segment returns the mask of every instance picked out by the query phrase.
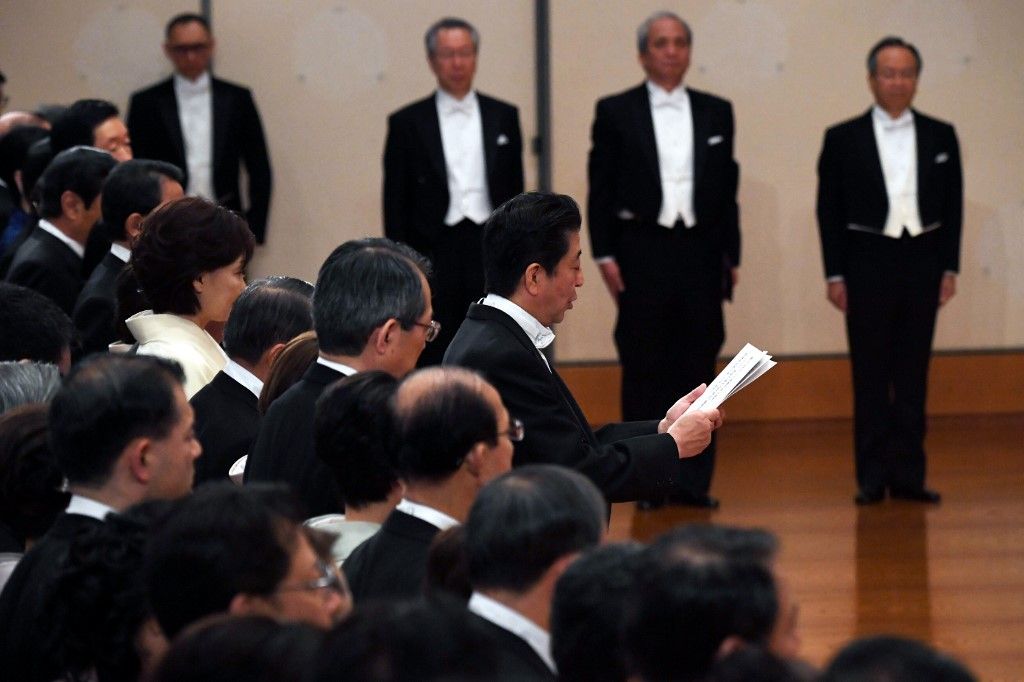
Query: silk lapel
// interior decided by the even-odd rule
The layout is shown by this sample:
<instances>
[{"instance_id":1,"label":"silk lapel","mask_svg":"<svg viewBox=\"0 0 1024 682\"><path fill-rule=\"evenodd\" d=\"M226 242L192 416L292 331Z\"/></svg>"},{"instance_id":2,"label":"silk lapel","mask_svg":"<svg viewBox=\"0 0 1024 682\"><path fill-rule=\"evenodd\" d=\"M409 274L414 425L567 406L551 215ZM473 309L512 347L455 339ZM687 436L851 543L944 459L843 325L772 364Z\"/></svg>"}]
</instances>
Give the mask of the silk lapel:
<instances>
[{"instance_id":1,"label":"silk lapel","mask_svg":"<svg viewBox=\"0 0 1024 682\"><path fill-rule=\"evenodd\" d=\"M496 166L495 161L499 131L496 109L489 98L482 96L478 92L477 97L481 118L481 123L485 161L485 170L488 180L490 180L491 170Z\"/></svg>"},{"instance_id":2,"label":"silk lapel","mask_svg":"<svg viewBox=\"0 0 1024 682\"><path fill-rule=\"evenodd\" d=\"M707 156L707 141L710 135L711 129L708 110L704 102L699 96L695 96L692 90L686 89L689 98L692 122L692 137L694 171L694 193L700 185L703 170Z\"/></svg>"},{"instance_id":3,"label":"silk lapel","mask_svg":"<svg viewBox=\"0 0 1024 682\"><path fill-rule=\"evenodd\" d=\"M930 171L933 166L936 153L935 139L931 134L931 128L923 124L922 117L914 110L915 139L916 145L917 189L919 197L925 195L930 177Z\"/></svg>"},{"instance_id":4,"label":"silk lapel","mask_svg":"<svg viewBox=\"0 0 1024 682\"><path fill-rule=\"evenodd\" d=\"M447 174L440 128L440 124L437 111L436 96L432 96L423 101L423 105L420 114L416 119L419 130L418 138L423 141L430 162L438 176L446 180Z\"/></svg>"},{"instance_id":5,"label":"silk lapel","mask_svg":"<svg viewBox=\"0 0 1024 682\"><path fill-rule=\"evenodd\" d=\"M166 87L160 91L159 111L163 120L164 129L168 131L175 149L178 155L177 164L187 172L185 148L179 115L177 102L174 90L173 80L169 80Z\"/></svg>"},{"instance_id":6,"label":"silk lapel","mask_svg":"<svg viewBox=\"0 0 1024 682\"><path fill-rule=\"evenodd\" d=\"M225 145L231 134L229 127L231 120L230 114L232 105L229 95L221 82L211 77L212 119L212 169L222 168ZM212 178L214 185L214 192L219 191L216 185L217 179L215 170ZM227 201L227 197L218 197L219 202Z\"/></svg>"},{"instance_id":7,"label":"silk lapel","mask_svg":"<svg viewBox=\"0 0 1024 682\"><path fill-rule=\"evenodd\" d=\"M633 110L632 115L639 140L639 145L651 172L657 183L659 188L661 183L656 141L649 93L645 82L638 88L634 90L635 95L632 106Z\"/></svg>"},{"instance_id":8,"label":"silk lapel","mask_svg":"<svg viewBox=\"0 0 1024 682\"><path fill-rule=\"evenodd\" d=\"M877 196L881 196L888 206L888 194L885 184L885 180L880 158L877 141L875 135L871 109L859 120L857 125L856 146L862 153L870 184L866 189Z\"/></svg>"}]
</instances>

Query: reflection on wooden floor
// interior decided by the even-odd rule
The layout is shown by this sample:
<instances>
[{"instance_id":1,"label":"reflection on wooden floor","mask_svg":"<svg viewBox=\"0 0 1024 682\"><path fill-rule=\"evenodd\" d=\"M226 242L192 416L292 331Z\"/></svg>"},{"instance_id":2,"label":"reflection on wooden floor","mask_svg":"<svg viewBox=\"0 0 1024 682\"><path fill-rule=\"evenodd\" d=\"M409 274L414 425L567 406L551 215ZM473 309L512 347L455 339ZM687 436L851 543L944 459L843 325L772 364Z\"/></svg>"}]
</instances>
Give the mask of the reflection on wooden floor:
<instances>
[{"instance_id":1,"label":"reflection on wooden floor","mask_svg":"<svg viewBox=\"0 0 1024 682\"><path fill-rule=\"evenodd\" d=\"M852 427L848 420L805 422L727 424L721 433L717 471L712 493L722 500L722 510L713 513L677 508L638 512L632 504L614 505L611 534L614 539L634 538L645 541L678 523L701 521L764 527L778 534L783 546L779 564L799 600L803 657L821 665L846 641L861 634L894 633L926 640L964 660L982 679L1024 680L1024 415L932 418L928 438L929 466L928 485L944 493L941 506L891 501L863 509L853 505Z\"/></svg>"}]
</instances>

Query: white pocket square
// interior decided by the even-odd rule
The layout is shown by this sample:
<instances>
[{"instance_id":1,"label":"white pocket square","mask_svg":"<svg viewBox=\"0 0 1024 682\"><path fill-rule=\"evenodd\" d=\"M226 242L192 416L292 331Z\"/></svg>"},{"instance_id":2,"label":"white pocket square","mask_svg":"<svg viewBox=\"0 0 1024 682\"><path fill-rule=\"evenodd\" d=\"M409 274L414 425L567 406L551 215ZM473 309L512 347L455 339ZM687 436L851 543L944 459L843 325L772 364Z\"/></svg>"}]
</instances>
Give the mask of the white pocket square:
<instances>
[{"instance_id":1,"label":"white pocket square","mask_svg":"<svg viewBox=\"0 0 1024 682\"><path fill-rule=\"evenodd\" d=\"M707 142L708 146L716 145L722 142L724 138L720 135L716 135L709 138Z\"/></svg>"},{"instance_id":2,"label":"white pocket square","mask_svg":"<svg viewBox=\"0 0 1024 682\"><path fill-rule=\"evenodd\" d=\"M949 157L948 153L944 152L937 154L934 163L939 164L948 161Z\"/></svg>"},{"instance_id":3,"label":"white pocket square","mask_svg":"<svg viewBox=\"0 0 1024 682\"><path fill-rule=\"evenodd\" d=\"M498 146L508 145L510 139L504 134L500 134L497 139L496 142Z\"/></svg>"}]
</instances>

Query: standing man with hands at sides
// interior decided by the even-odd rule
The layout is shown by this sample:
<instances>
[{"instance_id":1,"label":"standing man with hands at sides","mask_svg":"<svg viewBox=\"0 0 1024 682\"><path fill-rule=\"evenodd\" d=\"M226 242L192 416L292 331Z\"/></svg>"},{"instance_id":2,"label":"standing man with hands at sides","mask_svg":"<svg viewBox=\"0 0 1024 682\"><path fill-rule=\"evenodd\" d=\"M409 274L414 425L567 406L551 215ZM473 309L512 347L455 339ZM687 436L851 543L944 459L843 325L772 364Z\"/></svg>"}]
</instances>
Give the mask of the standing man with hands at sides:
<instances>
[{"instance_id":1,"label":"standing man with hands at sides","mask_svg":"<svg viewBox=\"0 0 1024 682\"><path fill-rule=\"evenodd\" d=\"M689 66L693 37L690 27L677 15L663 10L648 17L637 29L638 59L648 78L643 84L597 102L588 167L589 186L588 213L592 251L606 285L619 308L614 336L622 369L622 413L625 420L649 419L661 413L681 392L699 383L710 383L715 375L715 362L724 340L723 298L730 299L739 274L740 236L737 199L738 166L733 157L734 117L729 101L684 86L683 79ZM661 499L641 499L649 508L666 502L715 509L719 501L708 495L714 468L715 440L696 459L686 462L687 474Z\"/></svg>"},{"instance_id":2,"label":"standing man with hands at sides","mask_svg":"<svg viewBox=\"0 0 1024 682\"><path fill-rule=\"evenodd\" d=\"M493 208L523 191L522 143L517 107L473 90L480 39L476 29L465 20L445 17L430 27L425 36L427 61L438 82L437 92L390 115L384 153L383 214L385 236L406 243L429 258L434 265L433 308L441 329L437 339L421 356L420 366L439 364L470 303L484 294L481 242L484 224Z\"/></svg>"},{"instance_id":3,"label":"standing man with hands at sides","mask_svg":"<svg viewBox=\"0 0 1024 682\"><path fill-rule=\"evenodd\" d=\"M704 391L703 384L675 402L661 420L609 424L595 433L576 401L541 351L555 339L551 326L562 321L576 298L576 289L583 284L580 243L581 214L575 200L565 195L532 192L517 196L496 209L485 227L483 252L488 295L479 303L472 304L445 356L445 365L460 365L479 371L498 391L507 409L523 421L526 434L515 446L514 464L558 464L573 468L590 477L610 502L664 498L691 474L686 465L709 445L712 432L723 423L718 409L685 411Z\"/></svg>"},{"instance_id":4,"label":"standing man with hands at sides","mask_svg":"<svg viewBox=\"0 0 1024 682\"><path fill-rule=\"evenodd\" d=\"M258 243L264 244L272 183L272 174L262 125L250 89L211 76L210 68L216 44L208 21L203 15L184 13L171 18L166 28L164 52L176 71L172 77L133 94L130 101L127 122L136 156L171 163L184 170L186 193L191 196L201 196L232 210L242 212ZM248 180L249 209L243 211L239 169L244 164Z\"/></svg>"},{"instance_id":5,"label":"standing man with hands at sides","mask_svg":"<svg viewBox=\"0 0 1024 682\"><path fill-rule=\"evenodd\" d=\"M867 58L868 82L876 103L867 113L827 129L818 165L817 211L827 283L826 298L845 315L853 376L855 463L858 491L854 501L860 505L879 503L886 497L938 504L941 495L925 487L926 461L924 448L927 377L937 310L954 295L959 259L963 204L962 170L955 128L911 108L922 66L919 50L900 38L889 36L874 45Z\"/></svg>"}]
</instances>

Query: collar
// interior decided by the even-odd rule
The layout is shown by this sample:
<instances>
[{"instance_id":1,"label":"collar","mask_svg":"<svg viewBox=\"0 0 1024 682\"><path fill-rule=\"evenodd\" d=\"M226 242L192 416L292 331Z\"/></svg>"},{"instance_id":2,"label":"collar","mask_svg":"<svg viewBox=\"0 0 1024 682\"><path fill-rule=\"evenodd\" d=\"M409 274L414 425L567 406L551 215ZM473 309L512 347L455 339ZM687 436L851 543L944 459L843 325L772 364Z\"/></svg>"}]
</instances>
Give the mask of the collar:
<instances>
[{"instance_id":1,"label":"collar","mask_svg":"<svg viewBox=\"0 0 1024 682\"><path fill-rule=\"evenodd\" d=\"M488 294L481 303L488 306L493 307L506 313L515 320L531 340L537 349L543 349L549 346L555 339L555 334L552 329L543 325L533 316L519 305L508 299L494 294Z\"/></svg>"},{"instance_id":2,"label":"collar","mask_svg":"<svg viewBox=\"0 0 1024 682\"><path fill-rule=\"evenodd\" d=\"M350 376L356 374L357 370L345 364L332 361L326 359L322 356L318 356L316 363L327 367L341 373L345 376Z\"/></svg>"},{"instance_id":3,"label":"collar","mask_svg":"<svg viewBox=\"0 0 1024 682\"><path fill-rule=\"evenodd\" d=\"M440 530L444 530L461 524L460 522L447 514L431 507L418 503L414 502L403 497L396 507L397 510L419 519L436 527Z\"/></svg>"},{"instance_id":4,"label":"collar","mask_svg":"<svg viewBox=\"0 0 1024 682\"><path fill-rule=\"evenodd\" d=\"M668 91L648 80L646 83L652 108L671 107L682 109L688 106L689 102L687 91L682 83L671 91Z\"/></svg>"},{"instance_id":5,"label":"collar","mask_svg":"<svg viewBox=\"0 0 1024 682\"><path fill-rule=\"evenodd\" d=\"M264 382L233 360L229 360L222 371L251 392L258 398L262 391Z\"/></svg>"},{"instance_id":6,"label":"collar","mask_svg":"<svg viewBox=\"0 0 1024 682\"><path fill-rule=\"evenodd\" d=\"M72 239L48 220L44 219L40 219L38 223L39 228L58 239L67 246L80 258L84 257L85 250L84 246Z\"/></svg>"},{"instance_id":7,"label":"collar","mask_svg":"<svg viewBox=\"0 0 1024 682\"><path fill-rule=\"evenodd\" d=\"M193 95L200 95L208 93L210 89L211 80L209 72L205 72L194 81L191 81L177 73L173 76L174 87L176 94Z\"/></svg>"},{"instance_id":8,"label":"collar","mask_svg":"<svg viewBox=\"0 0 1024 682\"><path fill-rule=\"evenodd\" d=\"M537 654L554 674L558 672L551 654L550 634L535 623L512 609L481 593L474 591L467 605L469 610L492 623L523 639Z\"/></svg>"},{"instance_id":9,"label":"collar","mask_svg":"<svg viewBox=\"0 0 1024 682\"><path fill-rule=\"evenodd\" d=\"M103 521L108 514L117 513L117 510L103 503L81 495L73 494L64 512L68 514L75 514L90 517L98 520Z\"/></svg>"},{"instance_id":10,"label":"collar","mask_svg":"<svg viewBox=\"0 0 1024 682\"><path fill-rule=\"evenodd\" d=\"M110 249L110 253L126 264L130 260L131 252L128 248L120 244L112 243Z\"/></svg>"},{"instance_id":11,"label":"collar","mask_svg":"<svg viewBox=\"0 0 1024 682\"><path fill-rule=\"evenodd\" d=\"M895 130L907 127L912 126L914 120L912 111L909 107L894 119L876 104L872 108L872 115L874 123L878 126L887 131Z\"/></svg>"},{"instance_id":12,"label":"collar","mask_svg":"<svg viewBox=\"0 0 1024 682\"><path fill-rule=\"evenodd\" d=\"M478 101L475 91L471 90L463 99L459 100L443 90L438 89L436 93L436 100L439 111L444 115L448 115L457 112L468 114L473 114L478 108Z\"/></svg>"}]
</instances>

